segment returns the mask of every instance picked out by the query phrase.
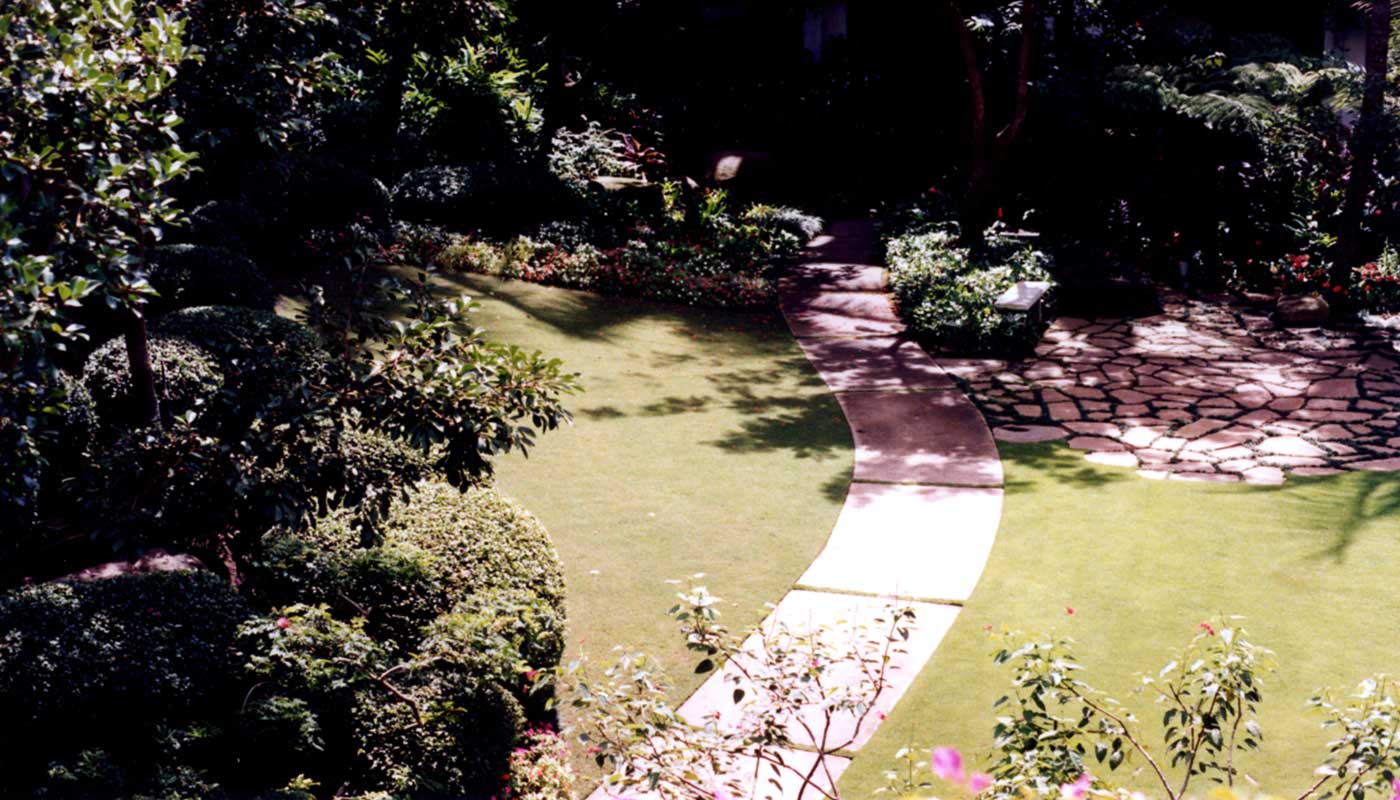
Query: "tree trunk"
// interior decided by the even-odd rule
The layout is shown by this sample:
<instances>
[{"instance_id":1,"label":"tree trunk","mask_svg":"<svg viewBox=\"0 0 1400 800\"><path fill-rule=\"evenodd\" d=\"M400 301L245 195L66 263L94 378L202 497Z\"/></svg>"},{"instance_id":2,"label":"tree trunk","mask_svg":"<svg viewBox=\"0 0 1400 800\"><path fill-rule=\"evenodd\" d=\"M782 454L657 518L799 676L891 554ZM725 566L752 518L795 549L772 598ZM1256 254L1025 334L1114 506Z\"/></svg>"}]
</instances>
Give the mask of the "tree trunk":
<instances>
[{"instance_id":1,"label":"tree trunk","mask_svg":"<svg viewBox=\"0 0 1400 800\"><path fill-rule=\"evenodd\" d=\"M1023 0L1021 11L1021 39L1018 57L1015 92L1008 123L1000 130L992 134L989 126L985 84L973 39L957 0L948 0L948 18L957 40L968 86L970 103L970 161L967 186L959 214L962 241L975 249L983 243L985 230L997 219L997 196L1005 161L1019 136L1028 111L1030 61L1040 14L1035 0Z\"/></svg>"},{"instance_id":2,"label":"tree trunk","mask_svg":"<svg viewBox=\"0 0 1400 800\"><path fill-rule=\"evenodd\" d=\"M145 318L137 310L130 310L124 337L128 356L129 373L131 378L131 396L137 407L141 424L157 429L161 426L160 406L150 354L148 334Z\"/></svg>"},{"instance_id":3,"label":"tree trunk","mask_svg":"<svg viewBox=\"0 0 1400 800\"><path fill-rule=\"evenodd\" d=\"M1368 199L1376 183L1375 161L1384 124L1385 100L1392 15L1390 0L1370 0L1367 11L1367 27L1365 61L1366 73L1364 94L1360 117L1353 132L1350 145L1351 165L1341 218L1339 256L1334 265L1332 278L1333 284L1346 285L1351 281L1351 270L1364 258L1366 250L1364 218Z\"/></svg>"}]
</instances>

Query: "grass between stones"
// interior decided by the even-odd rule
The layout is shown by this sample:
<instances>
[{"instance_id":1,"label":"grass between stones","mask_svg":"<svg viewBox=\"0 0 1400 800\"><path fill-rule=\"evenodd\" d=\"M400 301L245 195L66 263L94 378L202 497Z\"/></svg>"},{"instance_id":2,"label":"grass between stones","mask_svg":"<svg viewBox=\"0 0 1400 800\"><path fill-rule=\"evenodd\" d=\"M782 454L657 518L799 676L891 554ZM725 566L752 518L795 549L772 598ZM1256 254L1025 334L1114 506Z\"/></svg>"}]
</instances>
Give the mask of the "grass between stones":
<instances>
[{"instance_id":1,"label":"grass between stones","mask_svg":"<svg viewBox=\"0 0 1400 800\"><path fill-rule=\"evenodd\" d=\"M580 375L585 391L569 401L575 425L542 436L527 460L514 455L499 460L498 485L539 516L553 537L566 569L569 624L568 656L606 659L616 645L639 647L662 660L674 680L677 698L687 695L705 676L693 674L694 661L666 614L679 587L667 582L703 572L708 589L723 599L723 623L738 631L756 624L799 577L824 544L840 509L852 470L852 443L840 408L777 317L690 310L467 275L444 278L448 288L469 294L483 306L476 319L492 339L546 352Z\"/></svg>"},{"instance_id":2,"label":"grass between stones","mask_svg":"<svg viewBox=\"0 0 1400 800\"><path fill-rule=\"evenodd\" d=\"M870 797L899 746L956 745L968 756L990 753L994 701L1008 686L1007 670L992 665L985 626L1056 632L1075 638L1086 679L1129 705L1142 721L1155 753L1160 753L1159 710L1148 695L1133 695L1137 674L1158 671L1197 630L1197 623L1216 613L1241 614L1253 641L1275 651L1278 668L1265 685L1261 719L1265 737L1262 752L1245 757L1240 765L1271 794L1301 793L1331 738L1303 706L1316 689L1329 686L1348 691L1372 673L1400 671L1400 638L1393 633L1400 606L1395 576L1400 559L1400 474L1354 473L1324 478L1292 478L1282 487L1229 486L1143 480L1129 470L1095 466L1061 444L1002 445L1007 491L1001 527L984 577L946 639L906 695L840 782L845 799ZM1143 762L1136 760L1106 776L1153 790L1146 777L1128 777Z\"/></svg>"}]
</instances>

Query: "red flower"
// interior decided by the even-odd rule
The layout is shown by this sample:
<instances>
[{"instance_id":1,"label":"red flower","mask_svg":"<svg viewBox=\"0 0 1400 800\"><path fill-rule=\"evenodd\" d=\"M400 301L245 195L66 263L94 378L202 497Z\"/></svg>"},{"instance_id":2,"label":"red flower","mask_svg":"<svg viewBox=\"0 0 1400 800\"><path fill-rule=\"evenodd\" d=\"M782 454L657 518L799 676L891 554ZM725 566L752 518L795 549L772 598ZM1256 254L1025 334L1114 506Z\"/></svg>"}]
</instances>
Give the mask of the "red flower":
<instances>
[{"instance_id":1,"label":"red flower","mask_svg":"<svg viewBox=\"0 0 1400 800\"><path fill-rule=\"evenodd\" d=\"M1076 613L1074 608L1072 607L1066 607L1066 614L1071 616L1075 614Z\"/></svg>"},{"instance_id":2,"label":"red flower","mask_svg":"<svg viewBox=\"0 0 1400 800\"><path fill-rule=\"evenodd\" d=\"M286 629L291 626L291 622L289 618L284 616L278 618L275 624L278 629Z\"/></svg>"},{"instance_id":3,"label":"red flower","mask_svg":"<svg viewBox=\"0 0 1400 800\"><path fill-rule=\"evenodd\" d=\"M1207 622L1202 622L1197 626L1204 630L1205 630L1208 635L1214 636L1216 633L1215 629Z\"/></svg>"}]
</instances>

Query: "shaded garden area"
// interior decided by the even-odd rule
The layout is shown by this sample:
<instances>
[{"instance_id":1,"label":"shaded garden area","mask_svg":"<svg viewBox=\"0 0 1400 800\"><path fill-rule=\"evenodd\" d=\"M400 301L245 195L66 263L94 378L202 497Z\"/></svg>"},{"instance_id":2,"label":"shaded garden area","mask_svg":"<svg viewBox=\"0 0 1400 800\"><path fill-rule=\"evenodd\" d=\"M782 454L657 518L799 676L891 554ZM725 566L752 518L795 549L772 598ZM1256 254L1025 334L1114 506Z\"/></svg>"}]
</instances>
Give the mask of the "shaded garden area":
<instances>
[{"instance_id":1,"label":"shaded garden area","mask_svg":"<svg viewBox=\"0 0 1400 800\"><path fill-rule=\"evenodd\" d=\"M0 11L0 796L184 800L577 800L589 792L681 800L841 800L886 787L902 796L1134 800L1135 789L1183 800L1214 780L1237 792L1316 781L1299 797L1393 798L1400 784L1400 690L1387 677L1314 703L1341 737L1322 746L1299 707L1319 685L1349 686L1396 663L1385 629L1400 501L1400 47L1391 3L1154 3L1143 0L945 0L927 4L733 0L114 0L92 4L13 0ZM1130 700L1165 704L1165 736L1147 733L1079 674ZM1185 639L1188 655L1134 691L1128 672ZM1075 631L1087 669L1079 672L1072 643L1001 627ZM997 635L1001 671L982 657L984 626ZM987 704L1010 681L1003 712Z\"/></svg>"}]
</instances>

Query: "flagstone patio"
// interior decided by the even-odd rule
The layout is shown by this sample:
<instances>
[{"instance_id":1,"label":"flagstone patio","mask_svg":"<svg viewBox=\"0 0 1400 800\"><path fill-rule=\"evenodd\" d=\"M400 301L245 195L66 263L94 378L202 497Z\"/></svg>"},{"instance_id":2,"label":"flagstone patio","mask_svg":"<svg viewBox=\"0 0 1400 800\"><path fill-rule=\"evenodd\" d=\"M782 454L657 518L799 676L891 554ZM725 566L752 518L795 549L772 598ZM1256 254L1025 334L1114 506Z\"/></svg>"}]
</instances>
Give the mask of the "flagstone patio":
<instances>
[{"instance_id":1,"label":"flagstone patio","mask_svg":"<svg viewBox=\"0 0 1400 800\"><path fill-rule=\"evenodd\" d=\"M1138 468L1143 477L1271 484L1283 483L1287 475L1323 475L1345 470L1400 470L1400 360L1394 331L1358 326L1345 330L1277 328L1262 309L1202 302L1169 293L1158 316L1135 319L1058 319L1049 329L1032 357L1023 361L940 359L940 365L963 381L1000 441L1014 442L1063 440L1096 463Z\"/></svg>"}]
</instances>

